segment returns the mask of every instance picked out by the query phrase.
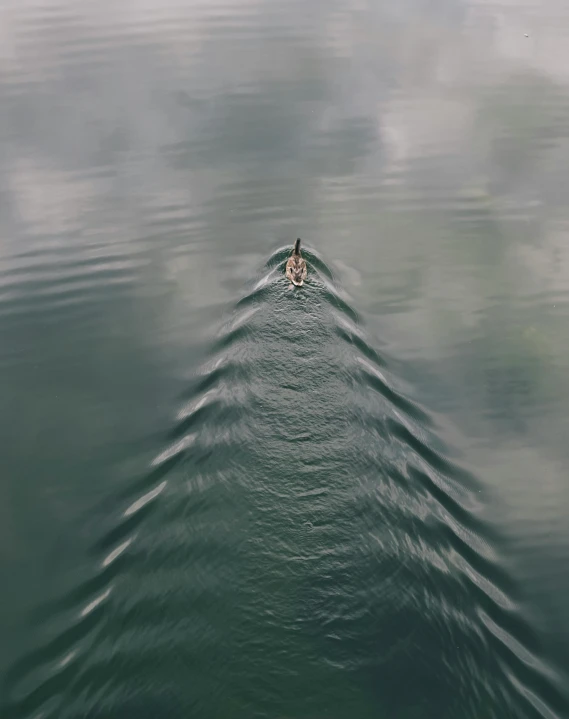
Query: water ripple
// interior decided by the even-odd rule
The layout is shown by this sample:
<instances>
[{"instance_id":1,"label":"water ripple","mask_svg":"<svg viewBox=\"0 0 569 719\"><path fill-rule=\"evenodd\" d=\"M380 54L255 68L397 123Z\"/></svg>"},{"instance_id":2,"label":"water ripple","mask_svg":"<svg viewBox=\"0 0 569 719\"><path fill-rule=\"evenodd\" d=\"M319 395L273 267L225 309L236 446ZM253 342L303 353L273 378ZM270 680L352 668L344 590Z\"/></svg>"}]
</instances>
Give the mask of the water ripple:
<instances>
[{"instance_id":1,"label":"water ripple","mask_svg":"<svg viewBox=\"0 0 569 719\"><path fill-rule=\"evenodd\" d=\"M370 678L370 690L389 698L393 679L404 658L418 684L430 683L429 700L438 717L477 717L489 701L491 716L524 716L529 705L543 717L557 716L543 696L555 697L557 677L545 663L524 618L521 599L495 548L496 536L482 520L485 498L476 477L450 459L429 413L399 390L388 359L372 347L358 316L335 286L334 273L308 248L310 272L304 292L289 292L282 271L287 252L280 248L267 260L261 280L253 282L211 347L210 355L183 396L165 446L153 459L146 476L135 480L119 499L113 522L94 547L99 572L43 612L40 624L58 628L52 640L14 666L7 681L7 716L80 716L104 696L113 716L129 710L128 694L135 685L145 691L161 680L163 692L175 692L185 706L197 706L215 682L228 687L244 681L244 663L269 685L246 688L251 697L275 690L262 662L293 662L289 681L310 661L323 673L339 671ZM187 671L203 679L185 693L180 682ZM158 668L160 657L171 667L168 674ZM167 706L157 694L152 707Z\"/></svg>"}]
</instances>

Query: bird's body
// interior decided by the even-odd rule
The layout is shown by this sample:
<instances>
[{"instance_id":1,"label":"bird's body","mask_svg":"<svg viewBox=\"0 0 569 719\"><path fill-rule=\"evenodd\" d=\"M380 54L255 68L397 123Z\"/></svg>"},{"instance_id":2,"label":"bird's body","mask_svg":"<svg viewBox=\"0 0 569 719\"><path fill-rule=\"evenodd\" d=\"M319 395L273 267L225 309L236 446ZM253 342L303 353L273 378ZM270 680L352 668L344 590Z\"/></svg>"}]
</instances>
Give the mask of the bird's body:
<instances>
[{"instance_id":1,"label":"bird's body","mask_svg":"<svg viewBox=\"0 0 569 719\"><path fill-rule=\"evenodd\" d=\"M307 274L307 269L306 262L300 252L300 238L296 240L296 242L292 253L287 261L285 274L294 286L302 286Z\"/></svg>"}]
</instances>

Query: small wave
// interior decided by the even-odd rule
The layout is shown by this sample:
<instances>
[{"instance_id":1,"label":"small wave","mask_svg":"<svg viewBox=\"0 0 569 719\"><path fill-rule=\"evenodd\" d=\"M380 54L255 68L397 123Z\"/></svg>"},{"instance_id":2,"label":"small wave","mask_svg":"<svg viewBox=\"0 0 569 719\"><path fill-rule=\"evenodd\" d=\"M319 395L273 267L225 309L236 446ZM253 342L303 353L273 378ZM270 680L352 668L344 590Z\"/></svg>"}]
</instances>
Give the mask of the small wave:
<instances>
[{"instance_id":1,"label":"small wave","mask_svg":"<svg viewBox=\"0 0 569 719\"><path fill-rule=\"evenodd\" d=\"M454 461L438 436L432 414L404 394L387 361L366 333L359 315L335 283L335 274L310 247L304 252L311 274L303 292L288 292L283 265L291 248L276 249L209 348L208 357L182 395L171 426L163 431L164 441L142 477L136 477L118 494L93 549L93 575L37 615L38 627L52 627L53 638L14 665L7 680L7 716L54 718L108 702L110 716L126 715L133 690L150 694L156 681L179 698L185 713L211 696L210 676L223 686L246 690L254 703L262 680L276 691L277 679L264 671L272 655L294 658L294 673L310 669L306 656L323 672L335 671L366 678L388 707L402 672L411 670L422 699L439 717L477 717L489 706L489 716L523 716L528 705L545 717L554 716L555 678L542 657L522 611L523 604L497 547L504 543L482 518L486 496L478 479ZM156 716L166 714L162 693L152 706Z\"/></svg>"}]
</instances>

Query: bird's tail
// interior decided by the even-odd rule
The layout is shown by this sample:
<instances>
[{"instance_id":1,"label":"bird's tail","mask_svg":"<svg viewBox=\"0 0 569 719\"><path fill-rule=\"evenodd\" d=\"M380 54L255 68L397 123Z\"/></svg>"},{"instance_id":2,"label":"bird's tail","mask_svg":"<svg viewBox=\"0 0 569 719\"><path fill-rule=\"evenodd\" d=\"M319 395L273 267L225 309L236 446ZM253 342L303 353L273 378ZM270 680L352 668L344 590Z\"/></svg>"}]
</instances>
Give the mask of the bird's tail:
<instances>
[{"instance_id":1,"label":"bird's tail","mask_svg":"<svg viewBox=\"0 0 569 719\"><path fill-rule=\"evenodd\" d=\"M301 240L302 239L298 238L295 243L294 248L294 253L295 255L299 255L300 253L300 246Z\"/></svg>"}]
</instances>

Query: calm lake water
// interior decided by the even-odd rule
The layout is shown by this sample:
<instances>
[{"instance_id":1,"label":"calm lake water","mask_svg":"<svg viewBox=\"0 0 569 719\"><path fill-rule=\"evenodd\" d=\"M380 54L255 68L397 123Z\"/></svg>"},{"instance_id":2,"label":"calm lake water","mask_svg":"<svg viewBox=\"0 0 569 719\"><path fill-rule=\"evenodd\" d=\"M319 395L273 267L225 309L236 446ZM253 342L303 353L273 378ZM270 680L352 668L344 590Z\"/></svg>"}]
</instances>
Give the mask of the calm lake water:
<instances>
[{"instance_id":1,"label":"calm lake water","mask_svg":"<svg viewBox=\"0 0 569 719\"><path fill-rule=\"evenodd\" d=\"M0 588L0 714L3 719L532 719L569 717L569 4L560 0L5 0L0 22ZM296 236L303 238L309 273L303 289L289 291L283 266Z\"/></svg>"}]
</instances>

